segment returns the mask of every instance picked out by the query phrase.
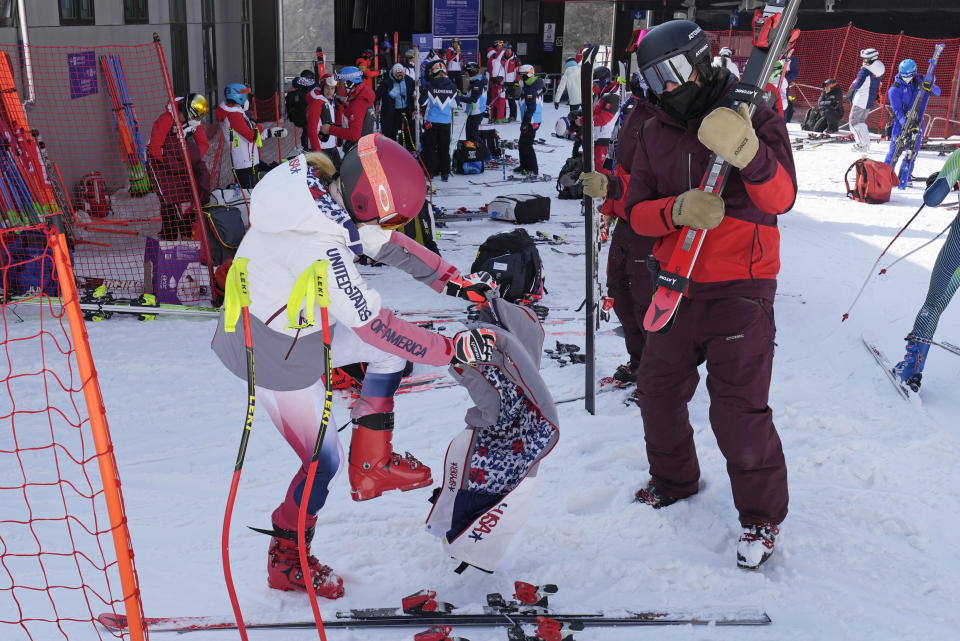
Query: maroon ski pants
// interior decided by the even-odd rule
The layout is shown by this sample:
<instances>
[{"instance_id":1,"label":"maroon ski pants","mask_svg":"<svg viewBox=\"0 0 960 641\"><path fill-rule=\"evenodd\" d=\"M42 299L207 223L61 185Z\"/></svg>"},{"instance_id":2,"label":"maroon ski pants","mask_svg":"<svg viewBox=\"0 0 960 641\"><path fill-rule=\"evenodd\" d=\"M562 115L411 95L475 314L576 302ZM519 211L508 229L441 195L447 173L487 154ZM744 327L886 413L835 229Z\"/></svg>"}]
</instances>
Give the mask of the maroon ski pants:
<instances>
[{"instance_id":1,"label":"maroon ski pants","mask_svg":"<svg viewBox=\"0 0 960 641\"><path fill-rule=\"evenodd\" d=\"M619 220L614 228L608 254L607 273L607 283L608 295L614 299L613 308L623 328L626 347L629 357L629 365L634 372L638 368L644 348L645 334L643 327L643 319L652 296L652 282L650 273L646 265L646 258L652 251L656 238L637 235L631 228L627 221Z\"/></svg>"},{"instance_id":2,"label":"maroon ski pants","mask_svg":"<svg viewBox=\"0 0 960 641\"><path fill-rule=\"evenodd\" d=\"M774 425L768 399L774 349L775 325L772 303L758 298L733 297L718 299L682 300L672 327L666 334L648 333L637 382L648 459L653 485L665 495L680 498L697 493L700 473L687 406L699 383L698 365L706 361L707 376L706 387L710 397L709 419L719 447L726 460L734 500L741 524L782 522L788 511L787 469L780 440Z\"/></svg>"}]
</instances>

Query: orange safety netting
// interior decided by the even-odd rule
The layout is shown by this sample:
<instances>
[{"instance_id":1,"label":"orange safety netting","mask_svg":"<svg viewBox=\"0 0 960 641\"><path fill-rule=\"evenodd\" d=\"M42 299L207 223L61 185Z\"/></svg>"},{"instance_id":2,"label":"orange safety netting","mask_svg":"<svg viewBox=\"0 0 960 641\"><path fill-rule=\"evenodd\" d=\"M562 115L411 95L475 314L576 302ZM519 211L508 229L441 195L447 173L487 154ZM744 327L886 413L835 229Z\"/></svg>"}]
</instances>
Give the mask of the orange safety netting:
<instances>
[{"instance_id":1,"label":"orange safety netting","mask_svg":"<svg viewBox=\"0 0 960 641\"><path fill-rule=\"evenodd\" d=\"M109 292L123 296L136 296L162 288L179 302L194 304L209 298L209 271L199 260L206 237L194 233L197 197L192 171L207 172L199 158L207 143L192 135L185 142L174 123L173 98L162 50L157 42L133 46L29 47L29 61L35 100L22 113L23 123L12 116L12 106L28 98L31 75L26 74L26 50L14 45L0 46L0 86L4 109L0 124L0 136L6 129L30 132L43 154L43 176L51 194L52 206L37 202L31 222L44 221L58 226L67 236L78 282L83 286L105 285ZM13 170L0 159L4 227L17 227L16 210L30 209L28 200L40 200L33 189L13 189L22 183L28 172ZM178 286L169 289L170 277Z\"/></svg>"},{"instance_id":2,"label":"orange safety netting","mask_svg":"<svg viewBox=\"0 0 960 641\"><path fill-rule=\"evenodd\" d=\"M960 103L958 99L958 63L960 59L960 38L937 40L871 32L851 26L841 28L801 32L794 51L800 72L791 89L798 113L802 114L807 108L816 106L824 79L835 78L844 92L852 85L861 66L860 51L868 47L876 48L885 67L879 99L867 122L872 129L881 130L890 121L886 93L895 79L899 63L907 57L916 61L919 74L925 73L936 44L942 41L946 46L938 61L935 76L942 91L940 97L930 97L925 112L925 136L945 138L960 133ZM729 30L708 32L715 53L722 46L729 46L734 52L734 60L742 67L751 51L751 32Z\"/></svg>"},{"instance_id":3,"label":"orange safety netting","mask_svg":"<svg viewBox=\"0 0 960 641\"><path fill-rule=\"evenodd\" d=\"M2 370L0 374L0 527L0 636L6 641L130 638L127 634L111 633L95 624L102 612L129 613L124 604L139 613L139 592L113 454L98 385L78 308L67 308L77 304L77 289L61 282L62 268L72 282L68 265L64 267L62 246L39 225L16 230L0 229L0 271L5 295L0 307ZM10 291L20 291L16 301L10 298Z\"/></svg>"}]
</instances>

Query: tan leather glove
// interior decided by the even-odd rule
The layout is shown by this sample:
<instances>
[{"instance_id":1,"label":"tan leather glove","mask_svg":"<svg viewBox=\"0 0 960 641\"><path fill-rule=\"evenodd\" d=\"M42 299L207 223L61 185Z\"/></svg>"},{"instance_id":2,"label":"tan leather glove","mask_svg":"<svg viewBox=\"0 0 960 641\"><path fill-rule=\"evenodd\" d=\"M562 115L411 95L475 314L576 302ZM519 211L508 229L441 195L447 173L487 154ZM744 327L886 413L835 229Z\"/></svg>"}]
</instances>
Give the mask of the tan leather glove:
<instances>
[{"instance_id":1,"label":"tan leather glove","mask_svg":"<svg viewBox=\"0 0 960 641\"><path fill-rule=\"evenodd\" d=\"M586 173L581 173L580 178L583 184L583 190L584 194L592 198L606 198L607 192L608 179L605 174L598 172L590 172Z\"/></svg>"},{"instance_id":2,"label":"tan leather glove","mask_svg":"<svg viewBox=\"0 0 960 641\"><path fill-rule=\"evenodd\" d=\"M759 147L759 143L752 125L747 105L741 104L737 112L725 107L721 107L708 114L703 120L698 130L698 138L701 143L733 166L742 169L755 157Z\"/></svg>"},{"instance_id":3,"label":"tan leather glove","mask_svg":"<svg viewBox=\"0 0 960 641\"><path fill-rule=\"evenodd\" d=\"M677 228L686 226L698 229L710 230L718 226L723 219L725 210L724 202L720 196L697 189L691 189L679 195L674 202L672 209L672 219Z\"/></svg>"}]
</instances>

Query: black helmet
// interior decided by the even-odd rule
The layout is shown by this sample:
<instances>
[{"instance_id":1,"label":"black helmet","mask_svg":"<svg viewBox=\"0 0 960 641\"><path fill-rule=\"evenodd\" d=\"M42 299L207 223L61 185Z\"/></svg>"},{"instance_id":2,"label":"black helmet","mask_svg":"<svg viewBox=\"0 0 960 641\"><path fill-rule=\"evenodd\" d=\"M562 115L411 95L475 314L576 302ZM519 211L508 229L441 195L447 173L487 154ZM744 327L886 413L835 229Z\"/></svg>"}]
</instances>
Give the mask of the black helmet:
<instances>
[{"instance_id":1,"label":"black helmet","mask_svg":"<svg viewBox=\"0 0 960 641\"><path fill-rule=\"evenodd\" d=\"M594 82L602 87L610 83L611 73L610 69L604 66L599 66L594 68L592 78Z\"/></svg>"},{"instance_id":2,"label":"black helmet","mask_svg":"<svg viewBox=\"0 0 960 641\"><path fill-rule=\"evenodd\" d=\"M833 78L827 78L823 83L823 88L826 89L830 88L838 84L837 80Z\"/></svg>"},{"instance_id":3,"label":"black helmet","mask_svg":"<svg viewBox=\"0 0 960 641\"><path fill-rule=\"evenodd\" d=\"M654 94L662 96L667 82L682 84L687 81L692 72L696 69L702 78L709 74L710 62L710 44L705 33L699 25L689 20L674 20L653 27L640 42L636 50L638 68Z\"/></svg>"},{"instance_id":4,"label":"black helmet","mask_svg":"<svg viewBox=\"0 0 960 641\"><path fill-rule=\"evenodd\" d=\"M480 68L478 63L473 61L469 61L464 65L464 69L470 76L476 75L480 72Z\"/></svg>"}]
</instances>

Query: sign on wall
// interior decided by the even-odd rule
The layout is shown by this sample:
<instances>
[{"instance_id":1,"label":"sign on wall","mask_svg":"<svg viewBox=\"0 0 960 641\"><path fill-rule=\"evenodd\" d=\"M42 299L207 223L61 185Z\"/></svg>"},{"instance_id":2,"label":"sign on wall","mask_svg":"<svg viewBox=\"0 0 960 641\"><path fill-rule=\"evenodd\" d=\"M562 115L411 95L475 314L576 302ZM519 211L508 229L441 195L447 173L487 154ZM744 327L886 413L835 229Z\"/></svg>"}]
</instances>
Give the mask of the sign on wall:
<instances>
[{"instance_id":1,"label":"sign on wall","mask_svg":"<svg viewBox=\"0 0 960 641\"><path fill-rule=\"evenodd\" d=\"M442 37L462 36L473 37L479 37L481 9L481 0L433 0L433 34Z\"/></svg>"},{"instance_id":2,"label":"sign on wall","mask_svg":"<svg viewBox=\"0 0 960 641\"><path fill-rule=\"evenodd\" d=\"M98 93L98 83L96 55L94 51L68 54L69 82L71 100Z\"/></svg>"},{"instance_id":3,"label":"sign on wall","mask_svg":"<svg viewBox=\"0 0 960 641\"><path fill-rule=\"evenodd\" d=\"M543 44L542 49L544 53L549 53L554 51L556 32L556 23L544 23L543 40Z\"/></svg>"}]
</instances>

